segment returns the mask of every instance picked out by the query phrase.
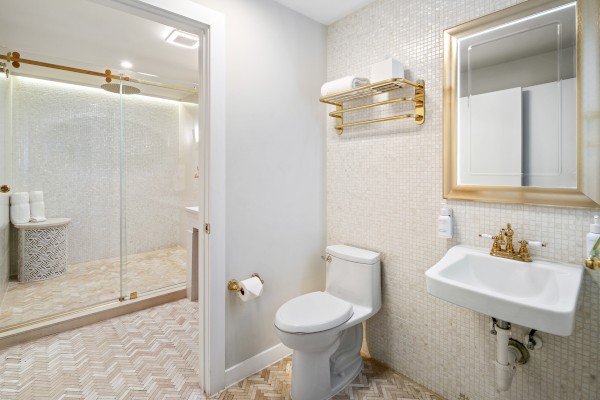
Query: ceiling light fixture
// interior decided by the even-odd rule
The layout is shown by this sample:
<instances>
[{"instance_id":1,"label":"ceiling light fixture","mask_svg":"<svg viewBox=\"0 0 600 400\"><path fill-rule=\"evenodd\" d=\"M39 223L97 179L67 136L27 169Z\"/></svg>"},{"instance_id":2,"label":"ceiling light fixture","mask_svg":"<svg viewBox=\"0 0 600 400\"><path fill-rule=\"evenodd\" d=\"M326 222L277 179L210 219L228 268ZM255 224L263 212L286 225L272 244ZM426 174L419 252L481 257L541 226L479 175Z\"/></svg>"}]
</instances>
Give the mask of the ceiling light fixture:
<instances>
[{"instance_id":1,"label":"ceiling light fixture","mask_svg":"<svg viewBox=\"0 0 600 400\"><path fill-rule=\"evenodd\" d=\"M199 45L199 40L198 36L190 33L175 29L169 33L169 35L164 39L169 43L183 47L193 49L197 48Z\"/></svg>"},{"instance_id":2,"label":"ceiling light fixture","mask_svg":"<svg viewBox=\"0 0 600 400\"><path fill-rule=\"evenodd\" d=\"M120 64L122 68L124 68L129 69L133 67L132 63L128 61L122 61L121 64Z\"/></svg>"}]
</instances>

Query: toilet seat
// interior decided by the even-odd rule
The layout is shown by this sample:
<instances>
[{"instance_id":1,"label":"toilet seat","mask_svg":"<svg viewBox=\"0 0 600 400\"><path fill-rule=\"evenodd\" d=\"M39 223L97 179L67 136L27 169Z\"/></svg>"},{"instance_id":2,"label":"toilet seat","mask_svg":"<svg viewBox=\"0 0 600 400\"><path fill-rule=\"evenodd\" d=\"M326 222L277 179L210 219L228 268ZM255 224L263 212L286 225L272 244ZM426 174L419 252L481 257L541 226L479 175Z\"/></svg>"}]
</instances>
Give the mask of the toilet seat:
<instances>
[{"instance_id":1,"label":"toilet seat","mask_svg":"<svg viewBox=\"0 0 600 400\"><path fill-rule=\"evenodd\" d=\"M337 327L350 319L353 314L353 308L351 304L345 301L324 292L313 292L295 298L290 300L280 307L275 316L275 326L282 331L290 333L313 333L328 330Z\"/></svg>"}]
</instances>

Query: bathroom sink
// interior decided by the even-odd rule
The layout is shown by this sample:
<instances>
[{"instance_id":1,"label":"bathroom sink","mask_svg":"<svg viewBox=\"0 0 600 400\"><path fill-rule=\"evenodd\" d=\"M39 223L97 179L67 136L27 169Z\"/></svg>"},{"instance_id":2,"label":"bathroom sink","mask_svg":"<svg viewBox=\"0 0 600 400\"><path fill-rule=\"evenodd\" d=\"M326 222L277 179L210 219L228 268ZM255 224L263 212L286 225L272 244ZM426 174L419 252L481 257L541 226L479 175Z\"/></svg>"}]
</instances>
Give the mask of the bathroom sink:
<instances>
[{"instance_id":1,"label":"bathroom sink","mask_svg":"<svg viewBox=\"0 0 600 400\"><path fill-rule=\"evenodd\" d=\"M429 293L448 302L509 322L556 335L567 336L572 333L577 302L583 275L583 266L558 263L534 259L531 263L490 256L488 249L460 245L451 248L440 261L426 271L427 288Z\"/></svg>"},{"instance_id":2,"label":"bathroom sink","mask_svg":"<svg viewBox=\"0 0 600 400\"><path fill-rule=\"evenodd\" d=\"M191 206L189 207L184 207L185 211L186 211L187 219L188 226L189 226L196 229L200 229L199 210L199 206Z\"/></svg>"}]
</instances>

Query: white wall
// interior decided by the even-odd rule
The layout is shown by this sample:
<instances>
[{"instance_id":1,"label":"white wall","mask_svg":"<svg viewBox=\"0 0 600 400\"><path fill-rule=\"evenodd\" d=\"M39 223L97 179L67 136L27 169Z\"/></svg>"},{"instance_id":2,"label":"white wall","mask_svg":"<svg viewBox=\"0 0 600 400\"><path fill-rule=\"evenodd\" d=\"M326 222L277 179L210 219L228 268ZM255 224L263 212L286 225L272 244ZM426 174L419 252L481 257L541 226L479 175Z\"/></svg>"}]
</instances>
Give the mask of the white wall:
<instances>
[{"instance_id":1,"label":"white wall","mask_svg":"<svg viewBox=\"0 0 600 400\"><path fill-rule=\"evenodd\" d=\"M258 271L265 280L264 296L250 303L242 303L234 293L226 293L226 367L231 367L279 343L274 331L273 322L276 309L287 300L302 293L324 289L324 270L320 258L325 245L324 126L324 108L318 101L320 86L325 79L326 31L324 27L270 0L194 0L199 3L226 14L227 40L227 193L226 205L227 221L227 278L243 279Z\"/></svg>"},{"instance_id":2,"label":"white wall","mask_svg":"<svg viewBox=\"0 0 600 400\"><path fill-rule=\"evenodd\" d=\"M459 243L487 247L491 242L477 237L480 232L493 233L508 222L513 224L515 237L548 241L549 247L533 251L533 255L581 265L584 255L584 240L593 216L598 210L455 201L449 201L455 216L455 239L448 241L437 237L436 223L442 197L442 100L443 30L516 3L512 0L495 1L479 0L442 1L432 0L380 0L328 27L328 79L350 74L368 75L372 64L390 54L405 64L409 78L426 80L426 121L420 126L405 120L345 129L342 136L335 135L333 119L329 118L327 132L327 193L328 243L346 243L382 252L383 303L381 311L367 322L367 339L372 356L449 399L494 400L591 400L600 398L600 306L599 273L586 269L573 335L564 337L542 333L543 349L533 351L528 365L518 367L510 392L497 394L494 387L495 338L489 333L490 318L438 299L427 293L424 272L442 257L448 248ZM516 339L520 339L524 328L513 325Z\"/></svg>"}]
</instances>

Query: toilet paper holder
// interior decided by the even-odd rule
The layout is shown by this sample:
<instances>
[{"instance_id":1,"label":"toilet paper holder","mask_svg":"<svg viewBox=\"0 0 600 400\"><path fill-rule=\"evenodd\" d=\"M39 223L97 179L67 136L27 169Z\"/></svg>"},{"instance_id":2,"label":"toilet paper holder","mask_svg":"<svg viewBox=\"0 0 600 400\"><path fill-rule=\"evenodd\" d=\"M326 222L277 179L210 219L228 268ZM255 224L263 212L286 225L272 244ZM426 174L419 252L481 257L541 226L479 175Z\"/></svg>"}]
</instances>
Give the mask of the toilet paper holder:
<instances>
[{"instance_id":1,"label":"toilet paper holder","mask_svg":"<svg viewBox=\"0 0 600 400\"><path fill-rule=\"evenodd\" d=\"M229 291L234 291L238 292L242 291L242 287L241 287L236 279L231 279L228 283L227 287ZM262 279L258 273L254 273L250 276L253 277L257 277L264 285L264 280Z\"/></svg>"}]
</instances>

